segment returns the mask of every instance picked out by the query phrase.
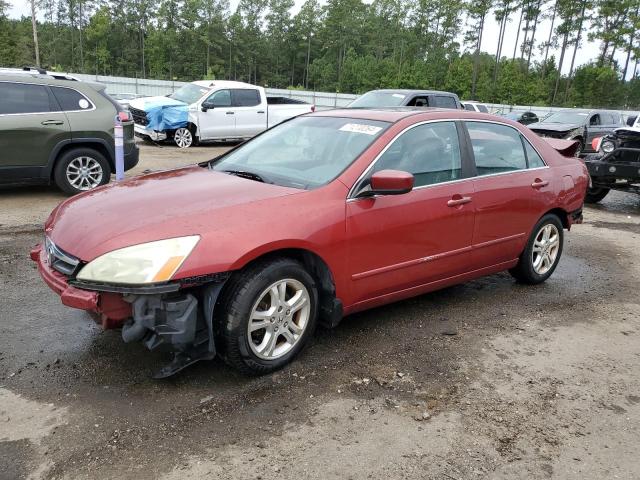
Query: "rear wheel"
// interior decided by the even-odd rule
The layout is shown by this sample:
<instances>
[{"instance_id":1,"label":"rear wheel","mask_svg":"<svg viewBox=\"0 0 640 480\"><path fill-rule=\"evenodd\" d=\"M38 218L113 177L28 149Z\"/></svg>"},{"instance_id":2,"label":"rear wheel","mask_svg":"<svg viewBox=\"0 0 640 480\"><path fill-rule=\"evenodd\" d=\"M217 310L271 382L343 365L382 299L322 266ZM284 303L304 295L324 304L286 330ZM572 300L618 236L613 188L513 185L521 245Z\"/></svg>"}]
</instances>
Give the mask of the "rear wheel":
<instances>
[{"instance_id":1,"label":"rear wheel","mask_svg":"<svg viewBox=\"0 0 640 480\"><path fill-rule=\"evenodd\" d=\"M610 190L610 189L602 187L589 187L586 194L585 198L585 202L593 204L599 202L606 197Z\"/></svg>"},{"instance_id":2,"label":"rear wheel","mask_svg":"<svg viewBox=\"0 0 640 480\"><path fill-rule=\"evenodd\" d=\"M257 264L237 274L230 281L221 300L222 315L218 320L222 356L228 364L247 374L264 374L280 368L289 363L300 351L312 335L316 325L318 297L315 282L300 263L290 259L280 259Z\"/></svg>"},{"instance_id":3,"label":"rear wheel","mask_svg":"<svg viewBox=\"0 0 640 480\"><path fill-rule=\"evenodd\" d=\"M525 249L521 255L518 264L510 272L518 281L528 284L537 284L543 282L551 276L557 266L561 256L563 248L563 227L559 218L553 214L547 214L537 223L529 240Z\"/></svg>"},{"instance_id":4,"label":"rear wheel","mask_svg":"<svg viewBox=\"0 0 640 480\"><path fill-rule=\"evenodd\" d=\"M54 172L54 179L57 186L66 193L73 195L81 192L90 190L109 182L111 173L109 164L104 156L99 152L90 148L76 148L66 152L61 156L56 164Z\"/></svg>"}]
</instances>

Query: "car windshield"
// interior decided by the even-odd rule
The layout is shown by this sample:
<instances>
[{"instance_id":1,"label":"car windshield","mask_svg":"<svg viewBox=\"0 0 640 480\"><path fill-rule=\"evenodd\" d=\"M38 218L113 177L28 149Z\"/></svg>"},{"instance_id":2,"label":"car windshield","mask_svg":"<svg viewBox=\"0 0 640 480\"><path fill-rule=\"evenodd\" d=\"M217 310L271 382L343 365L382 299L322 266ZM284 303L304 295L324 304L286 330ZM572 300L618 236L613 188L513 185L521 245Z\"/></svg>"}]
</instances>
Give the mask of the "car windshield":
<instances>
[{"instance_id":1,"label":"car windshield","mask_svg":"<svg viewBox=\"0 0 640 480\"><path fill-rule=\"evenodd\" d=\"M546 123L573 124L581 124L585 123L588 113L564 112L557 112L552 114L543 121Z\"/></svg>"},{"instance_id":2,"label":"car windshield","mask_svg":"<svg viewBox=\"0 0 640 480\"><path fill-rule=\"evenodd\" d=\"M225 172L254 180L302 189L311 189L325 184L333 180L344 170L390 125L386 122L349 118L323 117L299 117L277 126L210 163L210 169Z\"/></svg>"},{"instance_id":3,"label":"car windshield","mask_svg":"<svg viewBox=\"0 0 640 480\"><path fill-rule=\"evenodd\" d=\"M351 103L347 108L370 108L391 107L395 107L404 105L407 94L388 92L372 91L363 95Z\"/></svg>"},{"instance_id":4,"label":"car windshield","mask_svg":"<svg viewBox=\"0 0 640 480\"><path fill-rule=\"evenodd\" d=\"M187 104L192 104L196 102L206 94L211 89L193 84L187 84L182 87L169 96L171 98L183 102Z\"/></svg>"}]
</instances>

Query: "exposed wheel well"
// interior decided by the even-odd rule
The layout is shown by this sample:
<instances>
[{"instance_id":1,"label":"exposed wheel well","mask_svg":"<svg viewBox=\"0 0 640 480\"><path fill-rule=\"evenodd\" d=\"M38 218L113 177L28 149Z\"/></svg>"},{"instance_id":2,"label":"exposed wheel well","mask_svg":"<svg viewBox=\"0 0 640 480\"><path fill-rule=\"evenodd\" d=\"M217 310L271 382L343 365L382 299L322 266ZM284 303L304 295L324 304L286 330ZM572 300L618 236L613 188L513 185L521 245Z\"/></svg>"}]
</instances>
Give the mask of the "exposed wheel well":
<instances>
[{"instance_id":1,"label":"exposed wheel well","mask_svg":"<svg viewBox=\"0 0 640 480\"><path fill-rule=\"evenodd\" d=\"M193 135L193 136L197 138L198 136L198 130L196 125L192 122L188 122L186 126ZM173 136L173 135L177 129L175 129L170 131L171 136Z\"/></svg>"},{"instance_id":2,"label":"exposed wheel well","mask_svg":"<svg viewBox=\"0 0 640 480\"><path fill-rule=\"evenodd\" d=\"M87 143L70 143L63 146L57 154L53 163L49 177L51 182L54 180L55 168L57 163L64 154L74 149L87 148L95 150L102 154L108 162L112 172L115 171L115 164L111 152L109 152L105 145L97 142L89 142Z\"/></svg>"},{"instance_id":3,"label":"exposed wheel well","mask_svg":"<svg viewBox=\"0 0 640 480\"><path fill-rule=\"evenodd\" d=\"M334 312L338 307L337 303L335 284L332 273L328 266L322 258L309 250L293 248L291 249L282 249L269 252L254 259L244 266L243 269L258 262L262 262L278 258L290 258L298 261L303 264L309 273L314 279L317 285L319 297L320 317L321 322L327 324L332 322L334 327L340 319L338 317L331 322L327 321L327 317L334 315L341 317L341 312Z\"/></svg>"},{"instance_id":4,"label":"exposed wheel well","mask_svg":"<svg viewBox=\"0 0 640 480\"><path fill-rule=\"evenodd\" d=\"M570 228L570 225L567 212L564 209L560 208L555 208L553 209L548 211L539 218L541 218L545 215L549 214L553 214L560 218L561 222L562 222L563 228L568 229Z\"/></svg>"}]
</instances>

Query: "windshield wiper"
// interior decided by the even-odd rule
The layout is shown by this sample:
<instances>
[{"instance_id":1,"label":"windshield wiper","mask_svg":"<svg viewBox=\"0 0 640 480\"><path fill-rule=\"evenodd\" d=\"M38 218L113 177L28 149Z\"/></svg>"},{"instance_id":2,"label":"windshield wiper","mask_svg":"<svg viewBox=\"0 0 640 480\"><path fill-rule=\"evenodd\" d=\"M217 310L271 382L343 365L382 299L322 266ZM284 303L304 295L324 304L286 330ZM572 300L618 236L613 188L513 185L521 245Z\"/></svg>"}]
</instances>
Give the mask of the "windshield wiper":
<instances>
[{"instance_id":1,"label":"windshield wiper","mask_svg":"<svg viewBox=\"0 0 640 480\"><path fill-rule=\"evenodd\" d=\"M264 183L271 183L266 181L263 177L255 173L247 171L237 170L223 170L223 172L240 177Z\"/></svg>"}]
</instances>

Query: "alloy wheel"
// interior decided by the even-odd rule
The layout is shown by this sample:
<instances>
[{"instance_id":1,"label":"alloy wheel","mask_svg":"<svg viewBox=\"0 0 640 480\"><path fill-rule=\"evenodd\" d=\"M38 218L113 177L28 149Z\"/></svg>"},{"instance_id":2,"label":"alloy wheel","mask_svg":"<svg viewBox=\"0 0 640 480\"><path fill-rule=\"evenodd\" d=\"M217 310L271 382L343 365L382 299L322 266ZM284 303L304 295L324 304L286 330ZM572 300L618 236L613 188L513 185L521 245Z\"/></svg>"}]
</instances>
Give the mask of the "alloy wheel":
<instances>
[{"instance_id":1,"label":"alloy wheel","mask_svg":"<svg viewBox=\"0 0 640 480\"><path fill-rule=\"evenodd\" d=\"M249 345L253 353L261 359L274 360L286 355L300 340L309 322L311 307L310 295L307 289L300 281L293 279L283 279L274 283L262 292L259 296L251 311L248 327L248 337Z\"/></svg>"},{"instance_id":2,"label":"alloy wheel","mask_svg":"<svg viewBox=\"0 0 640 480\"><path fill-rule=\"evenodd\" d=\"M92 189L100 185L102 181L104 173L101 165L96 159L88 156L81 156L73 159L68 165L66 169L66 176L68 183L78 190L85 191Z\"/></svg>"},{"instance_id":3,"label":"alloy wheel","mask_svg":"<svg viewBox=\"0 0 640 480\"><path fill-rule=\"evenodd\" d=\"M176 144L179 148L187 148L191 146L193 141L193 136L191 132L188 128L180 128L175 131L174 136L174 140Z\"/></svg>"},{"instance_id":4,"label":"alloy wheel","mask_svg":"<svg viewBox=\"0 0 640 480\"><path fill-rule=\"evenodd\" d=\"M535 272L539 275L544 275L553 267L557 259L560 245L560 235L556 226L549 223L542 226L535 238L532 253L532 265Z\"/></svg>"}]
</instances>

